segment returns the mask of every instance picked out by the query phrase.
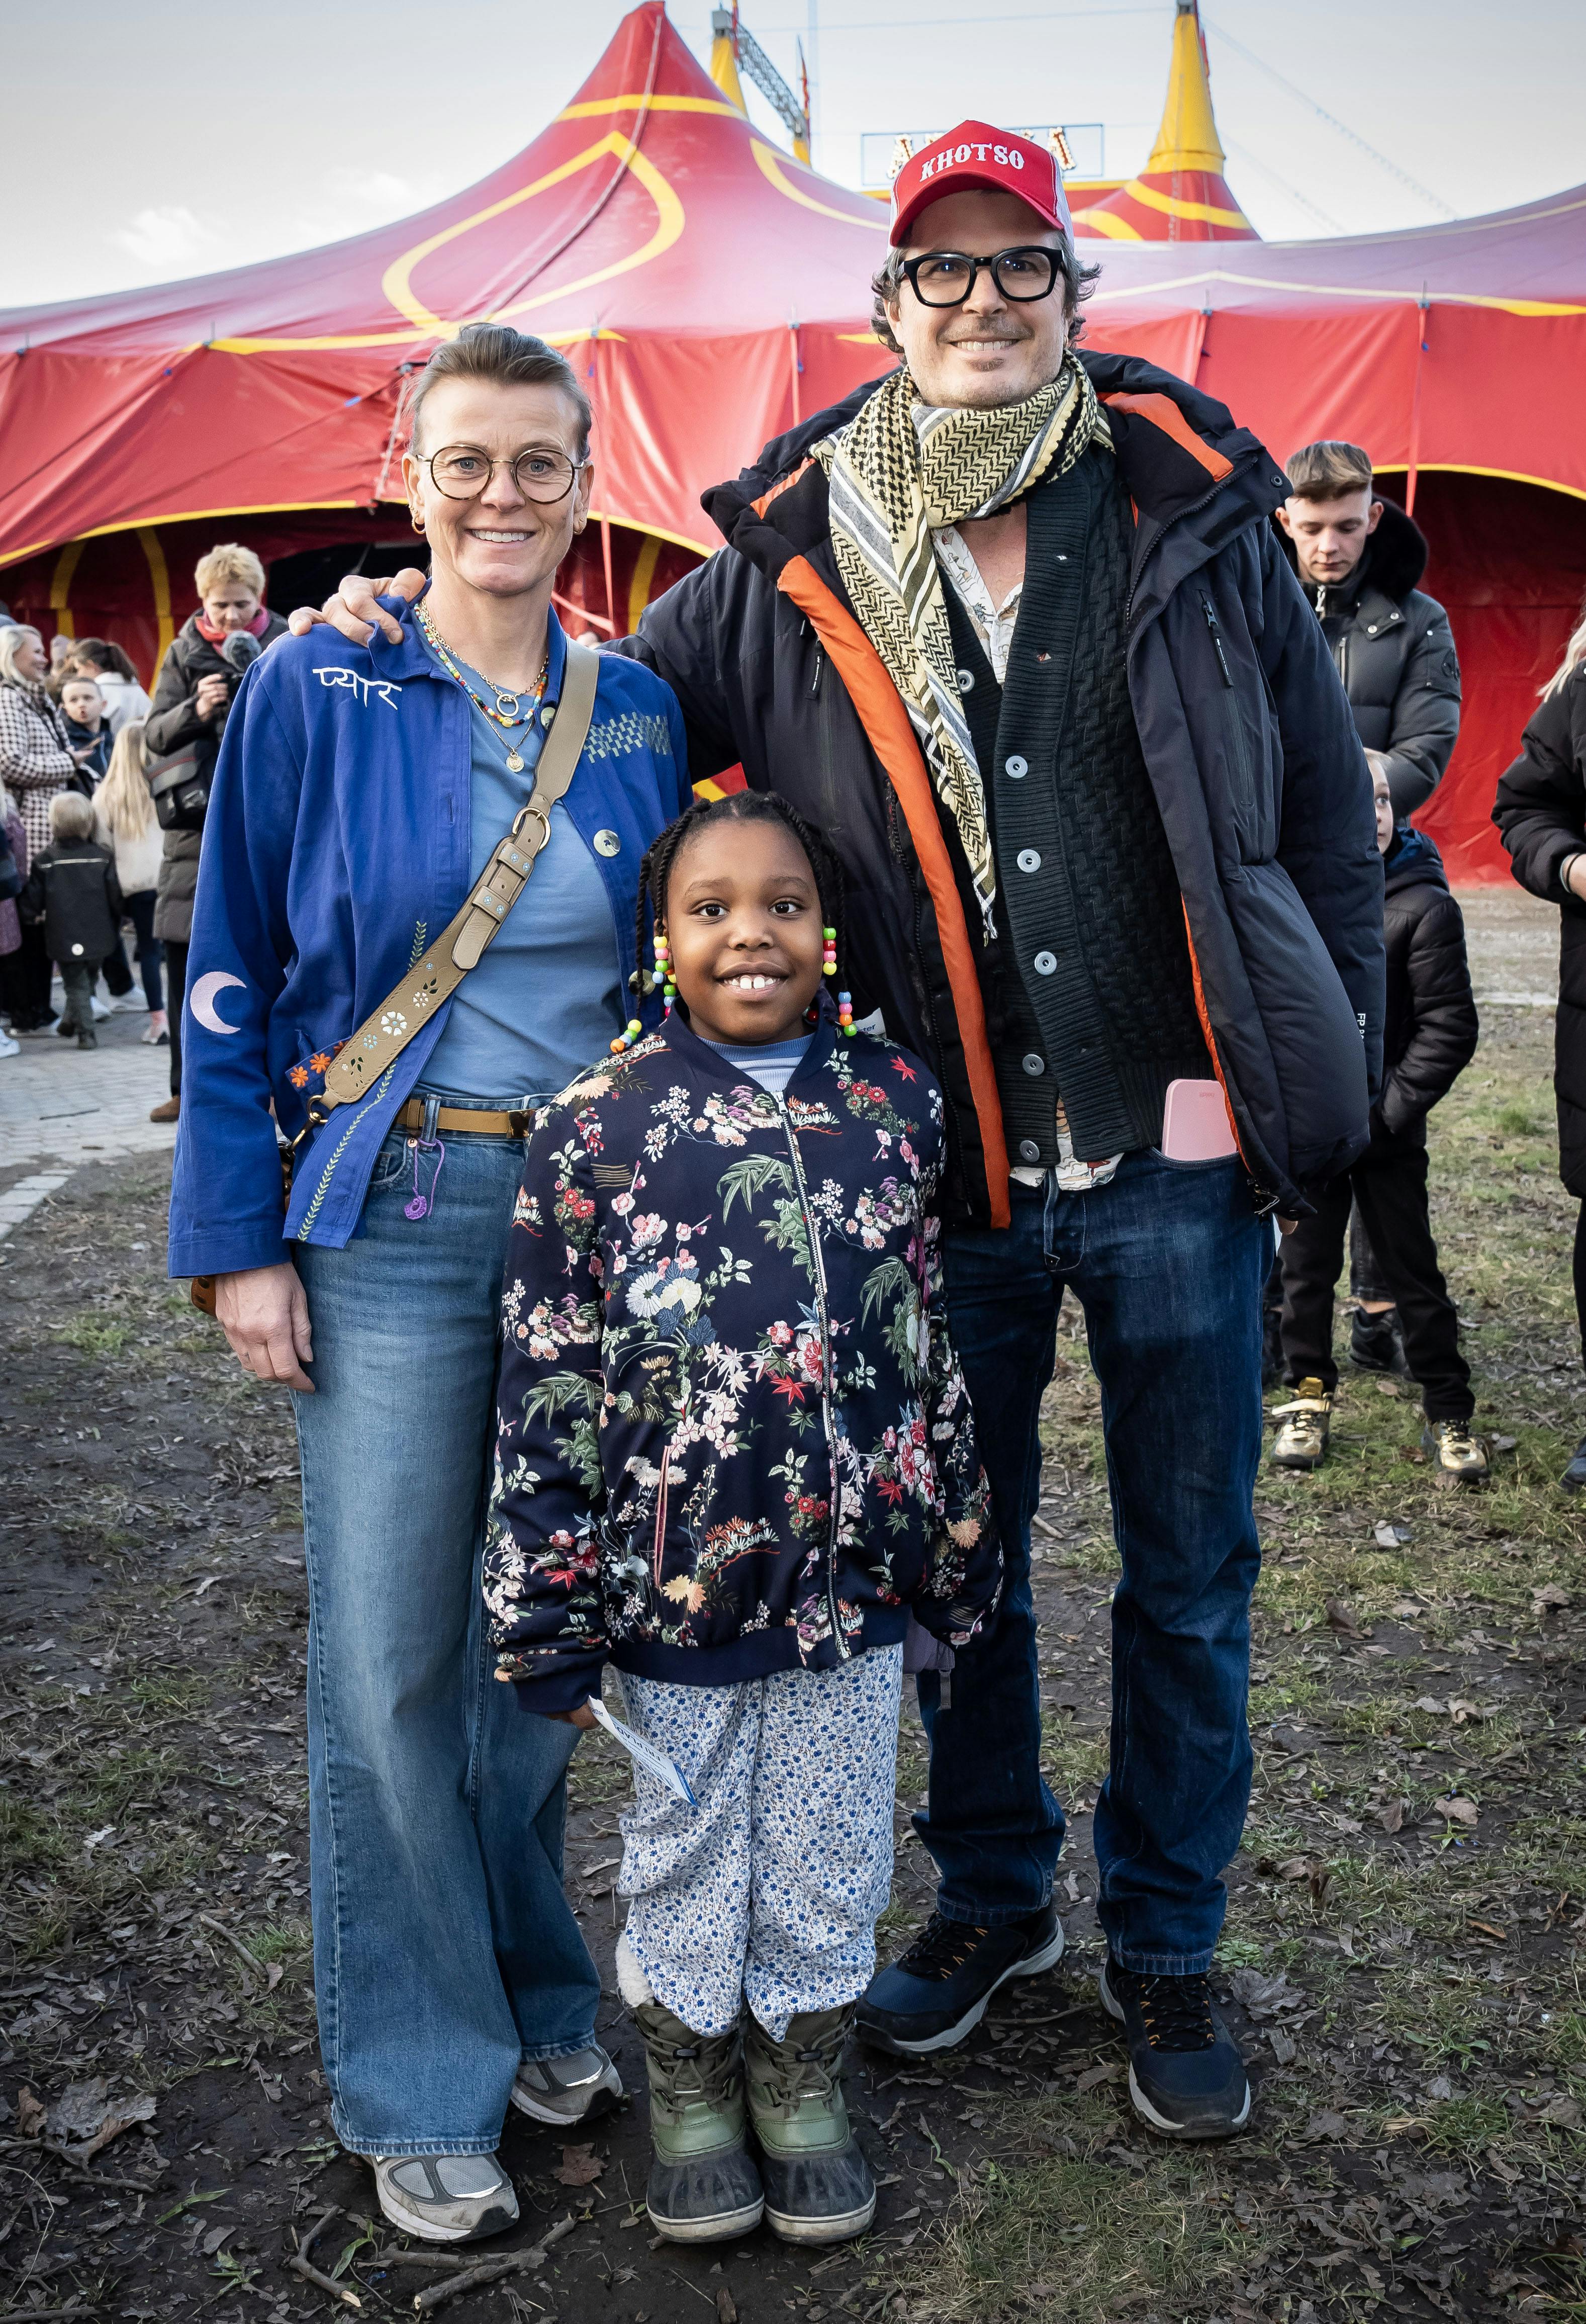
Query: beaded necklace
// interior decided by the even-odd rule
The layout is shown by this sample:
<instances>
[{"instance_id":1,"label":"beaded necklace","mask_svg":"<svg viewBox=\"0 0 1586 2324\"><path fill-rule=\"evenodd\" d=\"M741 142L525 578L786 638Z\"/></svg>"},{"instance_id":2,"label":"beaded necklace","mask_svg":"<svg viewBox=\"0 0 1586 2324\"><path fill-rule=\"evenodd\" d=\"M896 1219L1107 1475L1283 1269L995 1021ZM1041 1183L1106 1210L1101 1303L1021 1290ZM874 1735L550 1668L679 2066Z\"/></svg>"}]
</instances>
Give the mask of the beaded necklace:
<instances>
[{"instance_id":1,"label":"beaded necklace","mask_svg":"<svg viewBox=\"0 0 1586 2324\"><path fill-rule=\"evenodd\" d=\"M524 712L521 706L521 691L502 687L487 678L484 680L496 697L495 707L485 702L469 682L436 629L422 599L416 604L417 620L427 641L441 663L480 711L499 730L532 722L533 709ZM542 700L549 679L549 641L533 687L526 689L536 705ZM503 733L500 739L508 745L505 765L512 773L521 772L524 763L519 745Z\"/></svg>"}]
</instances>

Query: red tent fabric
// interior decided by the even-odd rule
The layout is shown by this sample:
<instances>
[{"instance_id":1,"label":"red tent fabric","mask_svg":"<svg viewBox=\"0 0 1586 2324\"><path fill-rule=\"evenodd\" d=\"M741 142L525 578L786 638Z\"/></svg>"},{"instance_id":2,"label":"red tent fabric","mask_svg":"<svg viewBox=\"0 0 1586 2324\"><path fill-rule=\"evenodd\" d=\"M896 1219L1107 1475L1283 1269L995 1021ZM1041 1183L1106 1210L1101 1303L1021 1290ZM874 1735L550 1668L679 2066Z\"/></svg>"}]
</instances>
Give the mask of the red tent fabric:
<instances>
[{"instance_id":1,"label":"red tent fabric","mask_svg":"<svg viewBox=\"0 0 1586 2324\"><path fill-rule=\"evenodd\" d=\"M1586 586L1586 415L1578 383L1586 374L1586 186L1506 212L1421 230L1297 244L1229 243L1190 248L1122 243L1107 251L1088 328L1093 344L1139 354L1184 375L1229 404L1280 459L1315 438L1346 437L1368 447L1388 492L1408 503L1433 548L1425 586L1449 606L1463 670L1465 708L1460 742L1443 786L1417 819L1437 841L1456 882L1507 878L1508 866L1489 821L1493 791L1544 681L1556 665Z\"/></svg>"},{"instance_id":2,"label":"red tent fabric","mask_svg":"<svg viewBox=\"0 0 1586 2324\"><path fill-rule=\"evenodd\" d=\"M513 162L421 217L315 253L172 286L0 317L0 594L43 627L118 636L148 670L192 603L191 564L217 537L248 540L275 567L277 594L308 595L301 558L322 548L334 571L356 543L386 566L403 540L397 398L406 372L466 318L500 314L569 348L599 410L595 526L560 586L593 627L630 628L648 598L714 545L697 496L780 429L889 365L869 331L868 278L883 253L885 212L771 147L707 78L666 21L662 0L642 0L573 100ZM1466 676L1465 726L1450 775L1423 816L1459 881L1505 876L1488 810L1538 686L1556 661L1586 581L1586 425L1577 383L1586 367L1586 187L1513 211L1416 232L1286 244L1232 239L1109 240L1089 325L1093 343L1146 355L1223 399L1280 456L1318 435L1361 441L1430 535L1429 587L1449 604ZM1216 143L1193 104L1201 54L1193 9L1180 8L1168 115L1181 161Z\"/></svg>"},{"instance_id":3,"label":"red tent fabric","mask_svg":"<svg viewBox=\"0 0 1586 2324\"><path fill-rule=\"evenodd\" d=\"M342 539L401 494L398 400L404 375L466 319L501 317L569 350L600 413L595 511L696 558L713 545L698 494L754 455L764 439L886 364L868 328L868 278L885 251L885 212L770 145L705 74L667 20L661 0L646 0L629 15L577 95L518 157L477 185L417 217L334 246L184 283L0 316L0 567L112 533L198 525L200 548L239 517L263 520L273 544ZM161 543L162 560L179 593L190 569ZM57 611L75 610L50 568ZM623 625L624 591L610 609Z\"/></svg>"}]
</instances>

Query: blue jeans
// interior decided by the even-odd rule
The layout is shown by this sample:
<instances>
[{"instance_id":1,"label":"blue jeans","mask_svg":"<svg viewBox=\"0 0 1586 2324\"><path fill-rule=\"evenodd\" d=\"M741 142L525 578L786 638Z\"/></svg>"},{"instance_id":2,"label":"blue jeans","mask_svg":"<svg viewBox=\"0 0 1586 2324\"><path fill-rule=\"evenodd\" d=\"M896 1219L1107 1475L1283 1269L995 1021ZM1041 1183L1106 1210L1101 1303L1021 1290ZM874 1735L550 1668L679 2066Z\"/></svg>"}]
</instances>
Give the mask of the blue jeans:
<instances>
[{"instance_id":1,"label":"blue jeans","mask_svg":"<svg viewBox=\"0 0 1586 2324\"><path fill-rule=\"evenodd\" d=\"M1114 1959L1135 1972L1184 1974L1207 1968L1222 1925L1226 1897L1220 1873L1239 1848L1249 1789L1248 1608L1260 1562L1251 1503L1261 1444L1260 1290L1272 1250L1272 1229L1256 1218L1238 1160L1176 1165L1151 1149L1126 1156L1112 1183L1081 1194L1014 1186L1010 1228L950 1233L945 1253L949 1320L965 1374L1008 1563L1005 1601L992 1635L959 1652L945 1711L936 1674L921 1674L919 1706L932 1745L928 1809L915 1822L942 1876L938 1906L947 1917L981 1925L1007 1923L1046 1904L1065 1825L1040 1772L1039 1683L1029 1572L1030 1521L1040 1497L1039 1401L1053 1370L1057 1315L1065 1284L1083 1304L1092 1360L1102 1388L1109 1488L1122 1572L1113 1600L1111 1771L1095 1803L1094 1839L1100 1871L1099 1915Z\"/></svg>"},{"instance_id":2,"label":"blue jeans","mask_svg":"<svg viewBox=\"0 0 1586 2324\"><path fill-rule=\"evenodd\" d=\"M355 2153L464 2153L494 2150L520 2061L570 2054L591 2042L600 1984L561 1885L566 1772L577 1730L520 1711L513 1688L489 1681L478 1573L494 1436L499 1291L522 1151L520 1141L459 1135L448 1140L430 1214L410 1221L415 1157L403 1137L387 1139L370 1185L363 1233L341 1250L300 1245L295 1255L311 1312L316 1394L296 1397L310 1603L308 1681L312 1910L318 2025L337 2135ZM420 1157L420 1190L429 1194L434 1153Z\"/></svg>"}]
</instances>

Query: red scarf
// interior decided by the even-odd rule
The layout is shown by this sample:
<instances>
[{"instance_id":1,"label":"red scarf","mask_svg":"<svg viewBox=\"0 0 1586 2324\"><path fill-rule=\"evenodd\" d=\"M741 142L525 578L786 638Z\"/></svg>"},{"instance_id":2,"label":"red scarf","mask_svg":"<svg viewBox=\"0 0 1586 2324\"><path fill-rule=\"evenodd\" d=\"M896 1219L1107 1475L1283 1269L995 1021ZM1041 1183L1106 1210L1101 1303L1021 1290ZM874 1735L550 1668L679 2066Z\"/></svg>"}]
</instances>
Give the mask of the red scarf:
<instances>
[{"instance_id":1,"label":"red scarf","mask_svg":"<svg viewBox=\"0 0 1586 2324\"><path fill-rule=\"evenodd\" d=\"M200 608L194 618L199 633L207 642L218 647L227 635L238 633L212 625ZM256 615L244 627L246 633L256 637L261 636L268 624L270 615L263 603Z\"/></svg>"}]
</instances>

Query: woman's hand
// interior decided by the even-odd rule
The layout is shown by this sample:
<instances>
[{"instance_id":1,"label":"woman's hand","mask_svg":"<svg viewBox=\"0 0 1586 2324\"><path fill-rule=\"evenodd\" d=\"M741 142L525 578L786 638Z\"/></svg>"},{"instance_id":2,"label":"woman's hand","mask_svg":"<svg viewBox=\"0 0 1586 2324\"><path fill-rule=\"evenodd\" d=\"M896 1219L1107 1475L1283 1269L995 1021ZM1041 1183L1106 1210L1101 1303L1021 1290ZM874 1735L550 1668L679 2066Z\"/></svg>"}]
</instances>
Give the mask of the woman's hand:
<instances>
[{"instance_id":1,"label":"woman's hand","mask_svg":"<svg viewBox=\"0 0 1586 2324\"><path fill-rule=\"evenodd\" d=\"M295 1267L288 1261L216 1277L216 1314L242 1368L263 1381L278 1382L302 1392L313 1392L314 1385L301 1367L312 1361L311 1336L307 1298Z\"/></svg>"},{"instance_id":2,"label":"woman's hand","mask_svg":"<svg viewBox=\"0 0 1586 2324\"><path fill-rule=\"evenodd\" d=\"M294 636L307 635L314 625L326 622L355 644L367 645L377 626L391 643L400 643L402 632L399 622L374 601L382 595L396 595L410 602L424 589L429 576L417 568L404 568L393 576L346 576L337 593L327 598L321 612L300 607L289 616L289 628Z\"/></svg>"},{"instance_id":3,"label":"woman's hand","mask_svg":"<svg viewBox=\"0 0 1586 2324\"><path fill-rule=\"evenodd\" d=\"M199 719L209 720L225 708L229 699L231 690L228 680L217 674L209 674L199 679L194 696L194 714Z\"/></svg>"},{"instance_id":4,"label":"woman's hand","mask_svg":"<svg viewBox=\"0 0 1586 2324\"><path fill-rule=\"evenodd\" d=\"M568 1723L582 1731L587 1731L595 1727L597 1723L593 1711L585 1703L570 1711L549 1715L561 1723Z\"/></svg>"}]
</instances>

